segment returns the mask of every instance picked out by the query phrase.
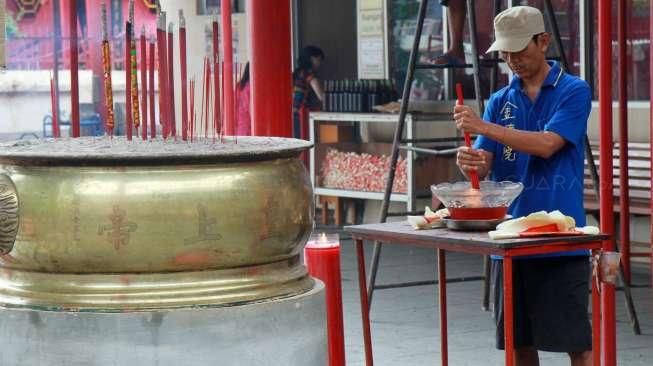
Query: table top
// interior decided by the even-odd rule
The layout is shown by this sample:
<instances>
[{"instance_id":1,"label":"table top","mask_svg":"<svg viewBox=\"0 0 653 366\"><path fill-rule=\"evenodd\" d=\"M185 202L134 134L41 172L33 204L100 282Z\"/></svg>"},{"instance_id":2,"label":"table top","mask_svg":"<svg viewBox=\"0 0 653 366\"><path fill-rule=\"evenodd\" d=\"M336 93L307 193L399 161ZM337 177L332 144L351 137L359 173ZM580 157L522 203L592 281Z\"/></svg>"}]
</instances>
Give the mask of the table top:
<instances>
[{"instance_id":1,"label":"table top","mask_svg":"<svg viewBox=\"0 0 653 366\"><path fill-rule=\"evenodd\" d=\"M414 230L407 221L383 223L348 226L344 227L345 231L350 233L356 239L364 239L380 241L386 243L407 244L426 247L449 249L455 247L462 251L479 252L486 252L490 254L502 254L507 250L531 247L576 245L581 247L587 245L609 239L609 236L604 234L591 235L566 236L492 240L486 232L471 232L455 231L444 228L425 230ZM570 250L561 248L560 252Z\"/></svg>"}]
</instances>

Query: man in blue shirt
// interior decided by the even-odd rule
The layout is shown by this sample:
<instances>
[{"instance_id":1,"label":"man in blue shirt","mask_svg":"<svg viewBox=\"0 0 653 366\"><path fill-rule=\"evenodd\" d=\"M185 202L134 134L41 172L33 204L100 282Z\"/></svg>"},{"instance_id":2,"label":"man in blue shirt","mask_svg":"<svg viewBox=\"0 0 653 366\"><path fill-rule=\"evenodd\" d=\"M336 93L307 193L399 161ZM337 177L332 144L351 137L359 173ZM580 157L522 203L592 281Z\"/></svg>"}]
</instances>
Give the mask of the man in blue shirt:
<instances>
[{"instance_id":1,"label":"man in blue shirt","mask_svg":"<svg viewBox=\"0 0 653 366\"><path fill-rule=\"evenodd\" d=\"M545 57L551 38L545 31L543 18L540 11L532 7L518 6L503 11L494 19L495 41L487 52L500 51L502 57L515 75L510 84L492 95L482 120L467 106L456 106L454 112L457 129L479 135L473 148L460 148L456 162L464 174L476 170L481 178L487 177L495 181L509 180L523 182L525 189L510 207L509 213L516 217L543 210L549 211L558 210L574 218L578 227L586 225L583 204L584 141L591 104L591 94L587 83L564 72L556 62L546 62ZM515 359L517 365L539 365L538 350L569 353L572 365L591 365L591 332L588 313L589 260L587 251L577 251L550 256L516 260L514 270L515 302ZM497 347L503 349L503 326L502 277L500 263L494 263L495 293L495 314L497 322Z\"/></svg>"}]
</instances>

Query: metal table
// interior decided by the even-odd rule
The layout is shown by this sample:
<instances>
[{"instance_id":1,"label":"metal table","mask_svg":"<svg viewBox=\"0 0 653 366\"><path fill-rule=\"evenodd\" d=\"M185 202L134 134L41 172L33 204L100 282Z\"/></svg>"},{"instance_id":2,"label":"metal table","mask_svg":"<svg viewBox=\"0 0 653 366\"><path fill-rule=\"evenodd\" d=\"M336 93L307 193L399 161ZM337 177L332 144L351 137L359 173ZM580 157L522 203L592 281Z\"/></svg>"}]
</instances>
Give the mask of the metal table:
<instances>
[{"instance_id":1,"label":"metal table","mask_svg":"<svg viewBox=\"0 0 653 366\"><path fill-rule=\"evenodd\" d=\"M459 252L483 255L503 255L505 350L505 365L514 365L513 354L514 347L513 310L513 260L519 256L551 253L583 249L588 249L595 253L602 249L609 235L591 235L556 237L544 237L524 239L491 240L485 232L460 232L443 229L424 230L416 231L406 222L386 223L348 226L343 229L351 234L355 242L357 254L359 287L362 317L366 365L373 365L369 311L363 246L364 240L436 249L438 264L439 308L441 345L441 365L448 365L445 251ZM614 337L615 328L613 324L601 329L601 315L614 320L614 302L601 301L605 291L599 295L596 281L592 279L592 317L593 361L595 366L600 366L602 357L606 354L614 354L615 350L608 350L609 342L602 351L601 346L606 335ZM601 283L602 289L613 284Z\"/></svg>"}]
</instances>

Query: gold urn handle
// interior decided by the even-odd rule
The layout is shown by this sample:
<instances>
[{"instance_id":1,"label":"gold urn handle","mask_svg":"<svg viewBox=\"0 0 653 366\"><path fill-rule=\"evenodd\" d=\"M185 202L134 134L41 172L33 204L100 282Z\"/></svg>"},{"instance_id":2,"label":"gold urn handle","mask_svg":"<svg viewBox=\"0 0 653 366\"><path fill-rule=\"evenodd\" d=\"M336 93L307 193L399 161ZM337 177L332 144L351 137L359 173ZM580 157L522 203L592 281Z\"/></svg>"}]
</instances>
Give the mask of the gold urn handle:
<instances>
[{"instance_id":1,"label":"gold urn handle","mask_svg":"<svg viewBox=\"0 0 653 366\"><path fill-rule=\"evenodd\" d=\"M19 226L19 202L16 188L12 180L6 174L0 174L0 255L4 255L9 253L13 249Z\"/></svg>"}]
</instances>

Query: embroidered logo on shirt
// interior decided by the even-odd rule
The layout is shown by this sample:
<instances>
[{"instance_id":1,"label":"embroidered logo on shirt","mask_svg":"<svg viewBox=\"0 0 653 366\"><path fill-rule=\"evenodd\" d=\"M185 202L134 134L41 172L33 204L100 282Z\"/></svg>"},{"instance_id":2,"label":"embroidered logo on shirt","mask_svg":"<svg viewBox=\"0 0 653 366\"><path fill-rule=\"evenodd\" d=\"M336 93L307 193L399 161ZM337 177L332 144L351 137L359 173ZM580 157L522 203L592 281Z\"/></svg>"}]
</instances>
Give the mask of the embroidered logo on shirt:
<instances>
[{"instance_id":1,"label":"embroidered logo on shirt","mask_svg":"<svg viewBox=\"0 0 653 366\"><path fill-rule=\"evenodd\" d=\"M516 158L516 154L513 150L512 147L505 145L503 151L503 156L504 160L513 162ZM509 124L505 126L507 128L514 129L515 125L512 123Z\"/></svg>"},{"instance_id":2,"label":"embroidered logo on shirt","mask_svg":"<svg viewBox=\"0 0 653 366\"><path fill-rule=\"evenodd\" d=\"M504 121L510 119L514 119L515 117L512 113L514 109L518 109L518 107L513 104L509 102L506 102L502 108L500 112L501 117L502 116L501 120Z\"/></svg>"}]
</instances>

